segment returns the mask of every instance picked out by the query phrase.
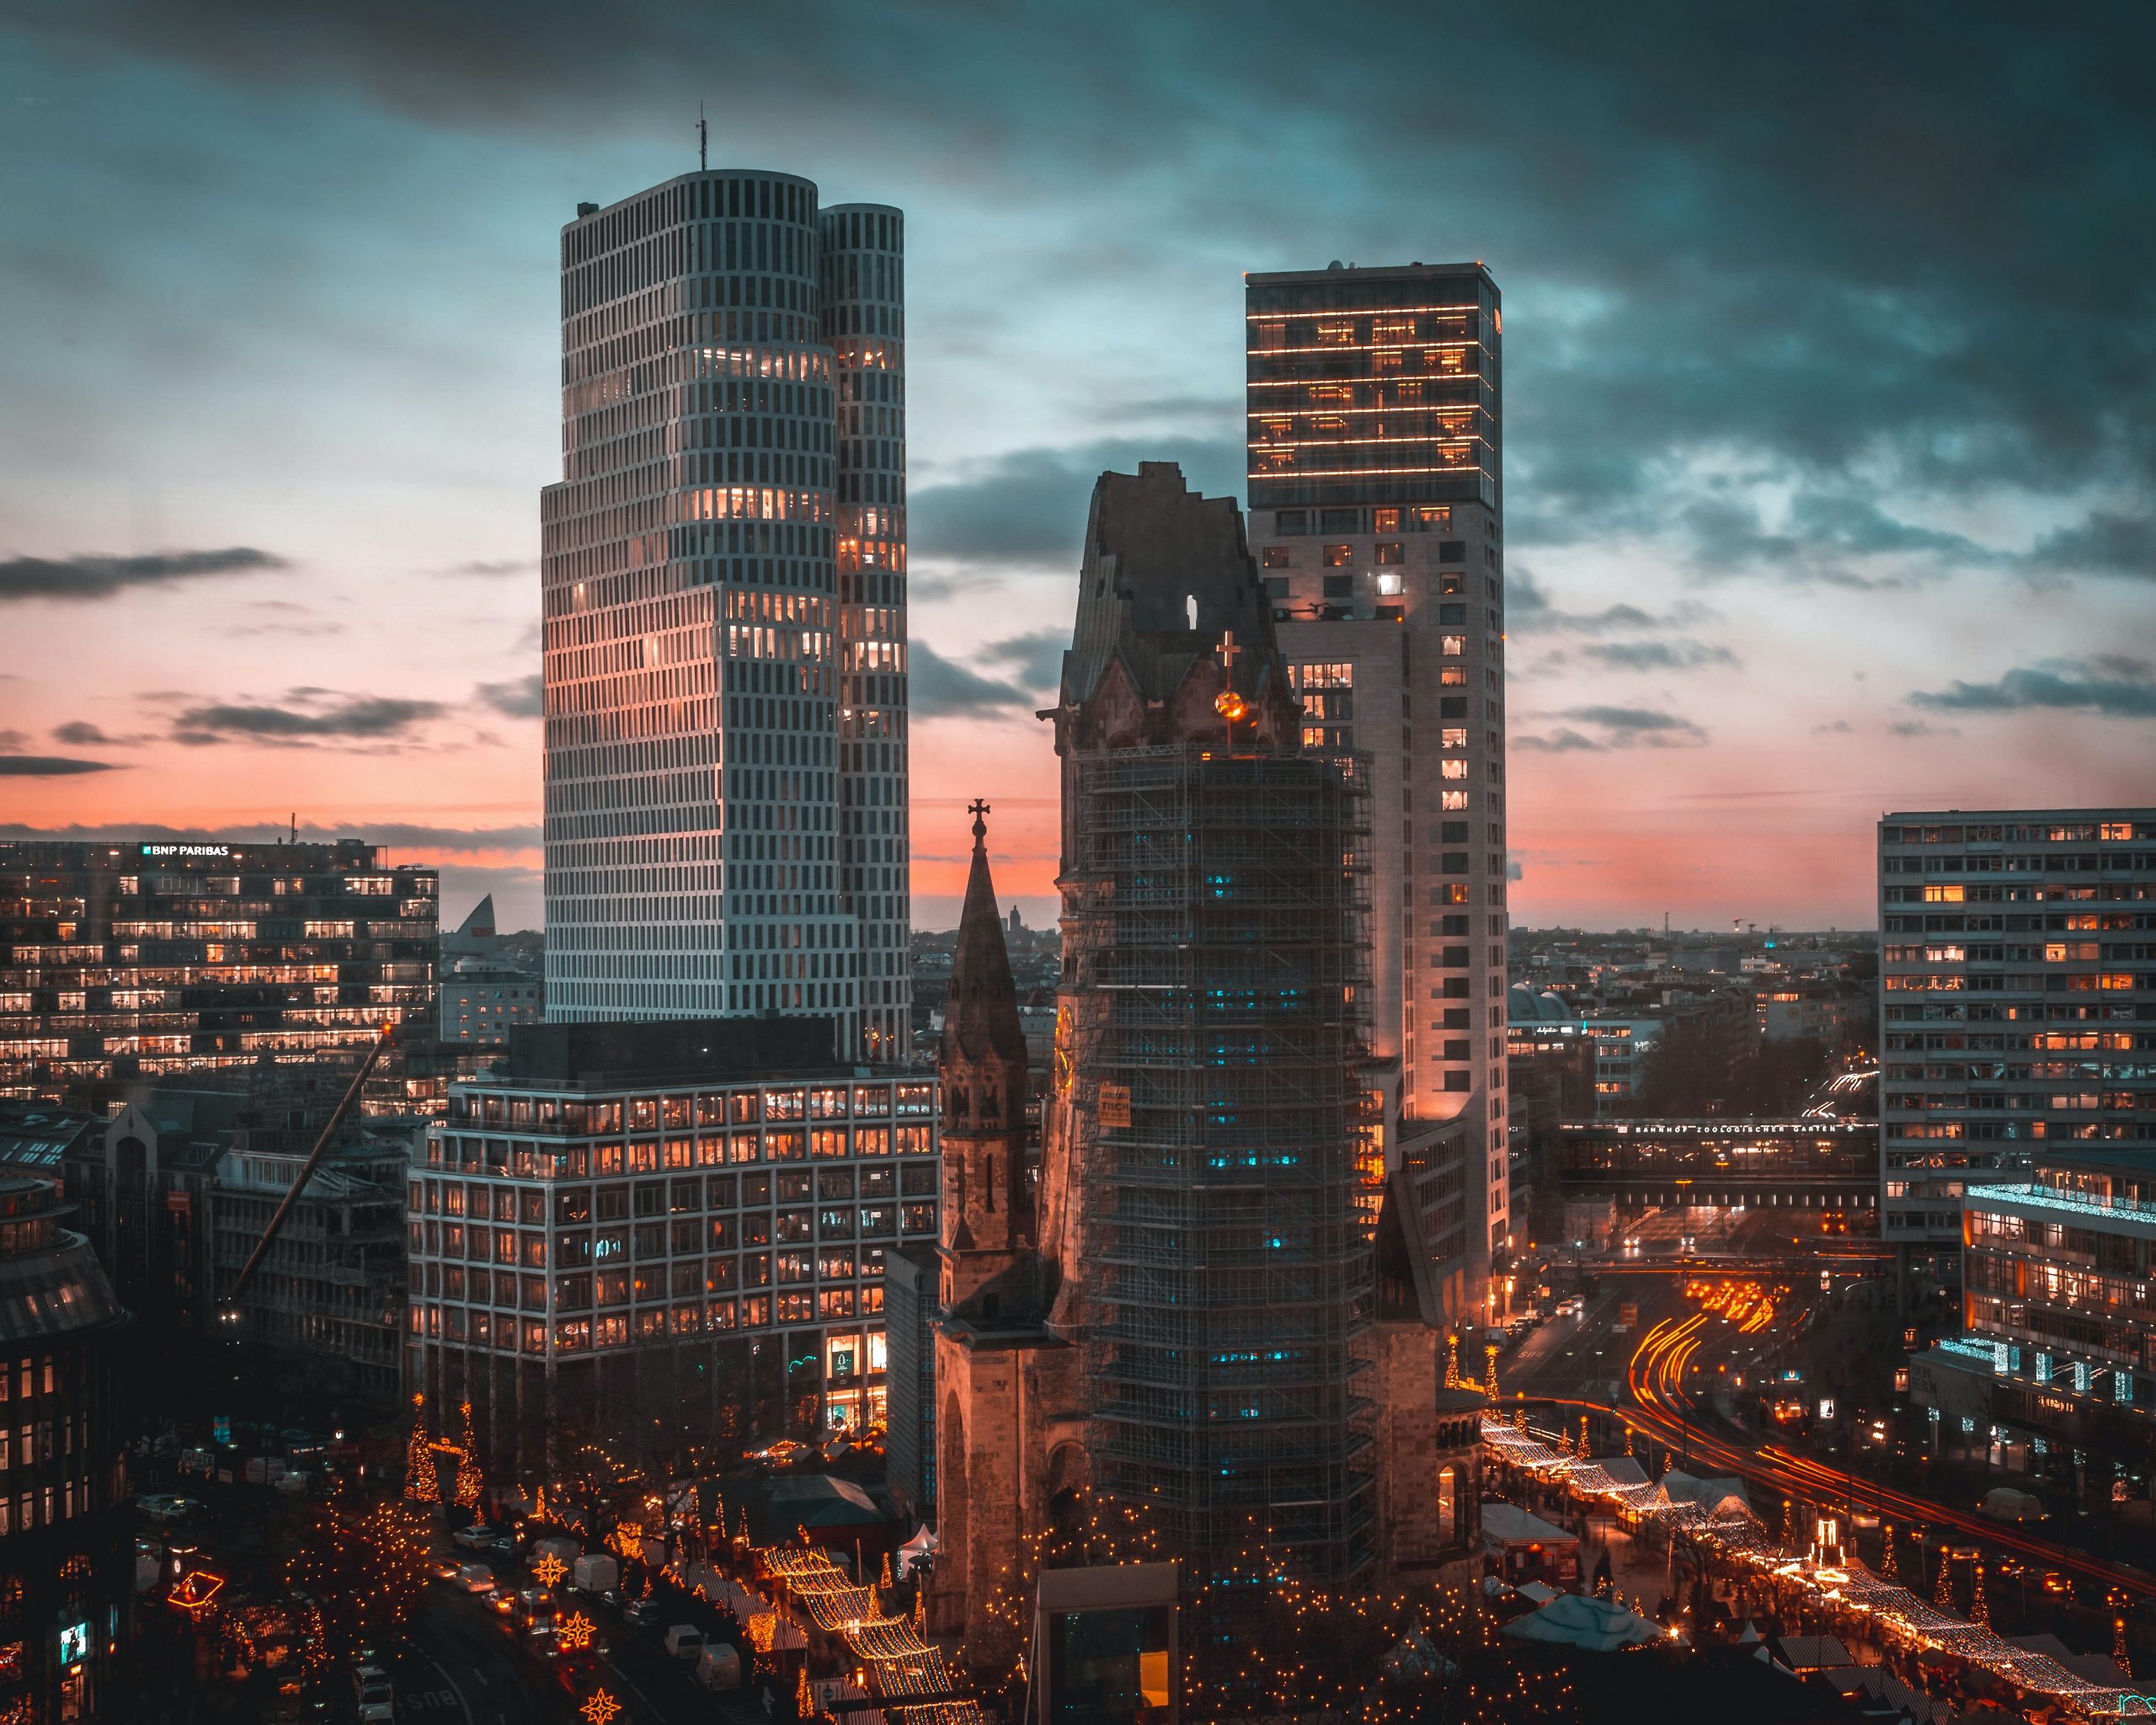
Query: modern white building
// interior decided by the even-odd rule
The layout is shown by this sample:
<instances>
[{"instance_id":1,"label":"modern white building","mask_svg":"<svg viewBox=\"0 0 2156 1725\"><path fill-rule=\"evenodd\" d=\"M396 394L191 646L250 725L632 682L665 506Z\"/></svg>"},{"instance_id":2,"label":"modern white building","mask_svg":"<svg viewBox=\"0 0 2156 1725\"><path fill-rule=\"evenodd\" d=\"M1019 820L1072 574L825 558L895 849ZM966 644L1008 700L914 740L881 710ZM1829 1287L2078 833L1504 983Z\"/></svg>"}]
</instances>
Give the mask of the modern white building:
<instances>
[{"instance_id":1,"label":"modern white building","mask_svg":"<svg viewBox=\"0 0 2156 1725\"><path fill-rule=\"evenodd\" d=\"M603 208L586 203L561 233L563 478L542 494L547 1016L564 1021L784 1014L835 1019L845 1056L881 1062L904 1055L909 1023L903 216L885 206L821 207L813 183L784 174L715 169L682 176Z\"/></svg>"},{"instance_id":2,"label":"modern white building","mask_svg":"<svg viewBox=\"0 0 2156 1725\"><path fill-rule=\"evenodd\" d=\"M1398 1107L1387 1135L1393 1161L1442 1155L1455 1187L1437 1240L1451 1301L1481 1302L1480 1285L1511 1232L1507 1160L1506 847L1500 291L1479 263L1259 274L1246 277L1249 537L1273 600L1279 641L1304 704L1307 741L1369 761L1374 1054L1399 1065Z\"/></svg>"},{"instance_id":3,"label":"modern white building","mask_svg":"<svg viewBox=\"0 0 2156 1725\"><path fill-rule=\"evenodd\" d=\"M1953 1280L1963 1234L1964 1199L1971 1188L1994 1182L2026 1183L2036 1153L2145 1151L2156 1146L2156 1072L2148 1052L2156 1042L2156 808L1888 813L1880 820L1881 1233Z\"/></svg>"}]
</instances>

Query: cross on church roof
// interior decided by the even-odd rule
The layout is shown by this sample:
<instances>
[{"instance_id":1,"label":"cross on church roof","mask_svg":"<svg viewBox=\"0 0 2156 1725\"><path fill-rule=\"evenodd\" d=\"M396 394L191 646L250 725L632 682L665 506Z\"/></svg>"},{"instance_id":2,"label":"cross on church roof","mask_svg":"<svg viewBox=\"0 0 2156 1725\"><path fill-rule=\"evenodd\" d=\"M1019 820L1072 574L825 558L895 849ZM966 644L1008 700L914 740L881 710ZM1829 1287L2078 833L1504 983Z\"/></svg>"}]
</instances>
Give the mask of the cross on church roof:
<instances>
[{"instance_id":1,"label":"cross on church roof","mask_svg":"<svg viewBox=\"0 0 2156 1725\"><path fill-rule=\"evenodd\" d=\"M973 835L978 841L984 839L985 833L985 815L992 811L990 805L985 800L977 798L969 805L968 812L974 815Z\"/></svg>"},{"instance_id":2,"label":"cross on church roof","mask_svg":"<svg viewBox=\"0 0 2156 1725\"><path fill-rule=\"evenodd\" d=\"M1232 675L1234 660L1245 649L1236 645L1232 629L1224 633L1216 653L1225 670Z\"/></svg>"}]
</instances>

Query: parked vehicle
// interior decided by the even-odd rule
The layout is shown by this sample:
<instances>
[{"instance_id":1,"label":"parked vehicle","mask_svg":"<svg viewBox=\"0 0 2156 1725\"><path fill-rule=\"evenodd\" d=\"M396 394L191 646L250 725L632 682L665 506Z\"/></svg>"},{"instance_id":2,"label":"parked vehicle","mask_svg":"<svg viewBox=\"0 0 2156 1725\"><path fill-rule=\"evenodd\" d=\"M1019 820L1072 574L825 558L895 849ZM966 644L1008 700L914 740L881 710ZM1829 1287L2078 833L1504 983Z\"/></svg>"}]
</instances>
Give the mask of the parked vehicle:
<instances>
[{"instance_id":1,"label":"parked vehicle","mask_svg":"<svg viewBox=\"0 0 2156 1725\"><path fill-rule=\"evenodd\" d=\"M483 1563L468 1562L458 1566L452 1578L452 1584L465 1592L476 1594L492 1592L497 1584L491 1567Z\"/></svg>"},{"instance_id":2,"label":"parked vehicle","mask_svg":"<svg viewBox=\"0 0 2156 1725\"><path fill-rule=\"evenodd\" d=\"M619 1587L619 1565L615 1558L603 1552L578 1556L573 1560L572 1584L579 1591L604 1594Z\"/></svg>"},{"instance_id":3,"label":"parked vehicle","mask_svg":"<svg viewBox=\"0 0 2156 1725\"><path fill-rule=\"evenodd\" d=\"M274 1488L285 1494L295 1496L306 1496L312 1491L317 1482L316 1475L303 1471L289 1471L275 1481Z\"/></svg>"},{"instance_id":4,"label":"parked vehicle","mask_svg":"<svg viewBox=\"0 0 2156 1725\"><path fill-rule=\"evenodd\" d=\"M395 1717L393 1687L387 1673L375 1664L362 1664L354 1669L353 1680L357 1716L362 1725L388 1725Z\"/></svg>"},{"instance_id":5,"label":"parked vehicle","mask_svg":"<svg viewBox=\"0 0 2156 1725\"><path fill-rule=\"evenodd\" d=\"M710 1642L704 1645L698 1654L696 1672L696 1680L707 1690L730 1690L740 1687L741 1669L739 1654L734 1648L724 1642Z\"/></svg>"},{"instance_id":6,"label":"parked vehicle","mask_svg":"<svg viewBox=\"0 0 2156 1725\"><path fill-rule=\"evenodd\" d=\"M659 1617L658 1608L648 1600L632 1599L622 1606L623 1621L634 1627L643 1627L655 1625Z\"/></svg>"},{"instance_id":7,"label":"parked vehicle","mask_svg":"<svg viewBox=\"0 0 2156 1725\"><path fill-rule=\"evenodd\" d=\"M667 1651L671 1657L694 1661L698 1658L705 1647L702 1632L692 1626L677 1623L667 1629L664 1639Z\"/></svg>"},{"instance_id":8,"label":"parked vehicle","mask_svg":"<svg viewBox=\"0 0 2156 1725\"><path fill-rule=\"evenodd\" d=\"M459 1546L473 1551L483 1550L488 1546L494 1538L492 1530L484 1525L475 1525L458 1530L452 1535L453 1542Z\"/></svg>"},{"instance_id":9,"label":"parked vehicle","mask_svg":"<svg viewBox=\"0 0 2156 1725\"><path fill-rule=\"evenodd\" d=\"M2005 1487L1998 1487L1988 1490L1978 1507L1980 1513L1992 1519L2006 1522L2019 1523L2041 1519L2045 1513L2041 1500L2033 1494Z\"/></svg>"},{"instance_id":10,"label":"parked vehicle","mask_svg":"<svg viewBox=\"0 0 2156 1725\"><path fill-rule=\"evenodd\" d=\"M245 1465L245 1481L252 1484L274 1485L286 1476L289 1471L286 1462L276 1457L258 1455L248 1459Z\"/></svg>"}]
</instances>

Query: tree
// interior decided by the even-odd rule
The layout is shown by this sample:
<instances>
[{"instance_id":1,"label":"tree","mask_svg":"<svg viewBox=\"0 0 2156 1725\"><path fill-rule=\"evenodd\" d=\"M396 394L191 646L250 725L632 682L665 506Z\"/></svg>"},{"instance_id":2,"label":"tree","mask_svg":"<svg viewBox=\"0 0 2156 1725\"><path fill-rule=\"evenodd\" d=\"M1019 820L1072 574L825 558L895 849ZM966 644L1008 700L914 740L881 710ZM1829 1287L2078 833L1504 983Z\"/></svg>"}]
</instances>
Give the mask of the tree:
<instances>
[{"instance_id":1,"label":"tree","mask_svg":"<svg viewBox=\"0 0 2156 1725\"><path fill-rule=\"evenodd\" d=\"M315 1510L286 1568L286 1583L308 1598L301 1618L309 1632L307 1657L312 1665L347 1659L360 1647L382 1644L399 1637L419 1605L427 1583L429 1553L426 1523L422 1514L404 1501L385 1501L360 1513L350 1508L341 1492Z\"/></svg>"}]
</instances>

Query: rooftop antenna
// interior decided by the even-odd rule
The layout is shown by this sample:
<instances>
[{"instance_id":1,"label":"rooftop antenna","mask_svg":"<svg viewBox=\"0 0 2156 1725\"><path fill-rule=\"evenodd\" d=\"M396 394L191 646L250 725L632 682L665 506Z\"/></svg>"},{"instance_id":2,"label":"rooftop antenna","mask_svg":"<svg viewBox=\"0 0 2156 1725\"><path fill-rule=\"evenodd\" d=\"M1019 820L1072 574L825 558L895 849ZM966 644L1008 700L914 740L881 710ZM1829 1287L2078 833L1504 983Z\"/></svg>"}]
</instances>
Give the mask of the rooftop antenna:
<instances>
[{"instance_id":1,"label":"rooftop antenna","mask_svg":"<svg viewBox=\"0 0 2156 1725\"><path fill-rule=\"evenodd\" d=\"M707 124L704 115L704 104L700 99L697 126L699 139L699 163L700 171L707 171Z\"/></svg>"},{"instance_id":2,"label":"rooftop antenna","mask_svg":"<svg viewBox=\"0 0 2156 1725\"><path fill-rule=\"evenodd\" d=\"M292 811L290 815L290 842L296 846L296 811Z\"/></svg>"}]
</instances>

